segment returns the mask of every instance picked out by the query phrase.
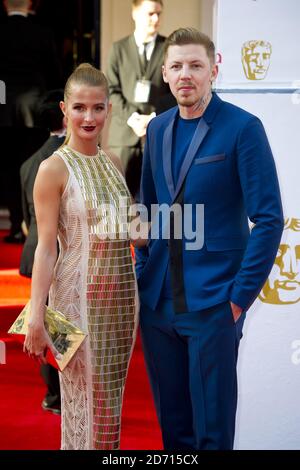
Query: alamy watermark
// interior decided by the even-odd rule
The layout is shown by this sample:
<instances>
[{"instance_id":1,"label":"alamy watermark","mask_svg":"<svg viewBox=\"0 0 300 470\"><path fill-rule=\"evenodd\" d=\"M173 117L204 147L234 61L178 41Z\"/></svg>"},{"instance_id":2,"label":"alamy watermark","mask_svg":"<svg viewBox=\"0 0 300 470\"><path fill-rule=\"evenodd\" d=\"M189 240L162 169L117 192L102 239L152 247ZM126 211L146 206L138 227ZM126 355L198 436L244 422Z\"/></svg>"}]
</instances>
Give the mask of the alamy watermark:
<instances>
[{"instance_id":1,"label":"alamy watermark","mask_svg":"<svg viewBox=\"0 0 300 470\"><path fill-rule=\"evenodd\" d=\"M204 204L180 204L176 203L170 206L167 204L152 204L149 211L145 205L141 204L135 204L128 206L128 199L120 197L118 203L104 203L99 206L98 211L99 222L93 229L95 235L101 239L126 239L130 238L133 242L141 239L150 241L159 239L170 240L184 240L186 250L191 251L200 250L204 244Z\"/></svg>"},{"instance_id":2,"label":"alamy watermark","mask_svg":"<svg viewBox=\"0 0 300 470\"><path fill-rule=\"evenodd\" d=\"M1 80L0 81L0 104L6 104L6 89L5 82Z\"/></svg>"}]
</instances>

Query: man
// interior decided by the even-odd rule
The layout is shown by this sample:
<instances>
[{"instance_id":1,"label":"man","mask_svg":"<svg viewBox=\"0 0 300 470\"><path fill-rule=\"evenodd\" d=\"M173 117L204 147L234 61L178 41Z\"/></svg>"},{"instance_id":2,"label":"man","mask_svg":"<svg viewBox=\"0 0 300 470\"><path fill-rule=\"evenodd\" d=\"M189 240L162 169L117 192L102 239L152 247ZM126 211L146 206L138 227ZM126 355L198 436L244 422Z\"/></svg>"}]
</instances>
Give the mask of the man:
<instances>
[{"instance_id":1,"label":"man","mask_svg":"<svg viewBox=\"0 0 300 470\"><path fill-rule=\"evenodd\" d=\"M60 108L60 103L63 99L63 90L53 90L45 95L40 106L40 124L46 127L50 130L50 135L48 139L39 150L23 163L20 170L23 214L26 227L28 233L26 239L21 256L20 269L20 274L31 278L35 251L38 241L37 226L33 198L33 189L36 176L40 163L50 156L63 144L65 137L65 131L63 123L63 114ZM60 414L61 405L60 400L60 390L58 373L56 369L48 363L41 365L41 374L47 387L47 391L45 397L42 402L43 409L50 411L56 414Z\"/></svg>"},{"instance_id":2,"label":"man","mask_svg":"<svg viewBox=\"0 0 300 470\"><path fill-rule=\"evenodd\" d=\"M260 291L273 264L283 228L283 219L280 195L273 157L262 125L258 118L239 108L223 101L210 88L217 75L214 45L208 37L192 28L175 30L166 41L163 75L179 105L152 120L148 127L143 163L141 187L141 200L149 213L154 204L170 207L170 239L166 240L167 224L163 219L163 227L158 226L159 211L152 218L151 236L147 248L136 249L138 279L141 304L141 329L144 350L165 449L233 449L237 392L236 368L238 347L246 312ZM255 224L250 236L247 216ZM183 225L184 231L183 237L177 236Z\"/></svg>"},{"instance_id":3,"label":"man","mask_svg":"<svg viewBox=\"0 0 300 470\"><path fill-rule=\"evenodd\" d=\"M35 139L38 143L36 149L40 147L40 142L44 137L43 130L37 129L36 112L40 97L45 91L61 86L61 70L52 35L48 30L41 27L30 16L31 0L2 0L7 12L7 17L1 21L0 32L0 79L5 83L6 93L6 103L0 106L0 136L3 153L12 157L3 161L3 172L8 173L4 185L5 201L10 213L11 226L9 235L4 240L10 243L23 242L20 225L22 220L22 212L20 202L20 187L18 175L21 163L32 154L31 148Z\"/></svg>"},{"instance_id":4,"label":"man","mask_svg":"<svg viewBox=\"0 0 300 470\"><path fill-rule=\"evenodd\" d=\"M29 13L31 5L31 0L2 0L7 11L7 18L2 21L0 31L0 79L6 84L6 104L0 108L0 126L18 126L33 127L35 123L35 109L40 95L47 90L55 88L61 84L61 71L53 37L49 31L41 27L31 19Z\"/></svg>"},{"instance_id":5,"label":"man","mask_svg":"<svg viewBox=\"0 0 300 470\"><path fill-rule=\"evenodd\" d=\"M107 77L109 82L110 95L112 104L112 115L109 133L109 139L108 143L111 150L121 158L125 171L127 183L131 192L135 196L139 188L142 159L142 152L146 128L158 105L162 96L168 94L169 88L163 81L161 74L161 67L163 60L163 47L165 38L158 34L163 6L163 1L132 0L132 15L135 25L135 30L133 34L113 44L108 61Z\"/></svg>"},{"instance_id":6,"label":"man","mask_svg":"<svg viewBox=\"0 0 300 470\"><path fill-rule=\"evenodd\" d=\"M281 305L292 304L296 303L300 301L300 219L292 218L285 220L284 232L286 236L285 240L280 244L274 264L268 279L263 288L259 296L260 300L266 303Z\"/></svg>"}]
</instances>

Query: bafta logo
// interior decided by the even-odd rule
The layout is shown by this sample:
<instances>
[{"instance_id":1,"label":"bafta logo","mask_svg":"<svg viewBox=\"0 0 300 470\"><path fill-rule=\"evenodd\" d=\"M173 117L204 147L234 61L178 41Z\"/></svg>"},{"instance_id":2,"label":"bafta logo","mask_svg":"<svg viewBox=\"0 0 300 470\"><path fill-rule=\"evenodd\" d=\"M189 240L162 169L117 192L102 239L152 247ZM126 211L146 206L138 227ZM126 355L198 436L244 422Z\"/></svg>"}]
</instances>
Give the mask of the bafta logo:
<instances>
[{"instance_id":1,"label":"bafta logo","mask_svg":"<svg viewBox=\"0 0 300 470\"><path fill-rule=\"evenodd\" d=\"M244 43L242 47L242 62L244 71L247 79L252 80L261 80L265 79L270 63L270 59L272 51L272 47L270 43L266 41L260 40L251 40Z\"/></svg>"},{"instance_id":2,"label":"bafta logo","mask_svg":"<svg viewBox=\"0 0 300 470\"><path fill-rule=\"evenodd\" d=\"M259 296L260 300L265 303L282 305L298 303L300 299L300 219L291 218L286 220L284 230L287 236L286 238L286 242L280 245L278 251L274 264L268 279L263 288Z\"/></svg>"}]
</instances>

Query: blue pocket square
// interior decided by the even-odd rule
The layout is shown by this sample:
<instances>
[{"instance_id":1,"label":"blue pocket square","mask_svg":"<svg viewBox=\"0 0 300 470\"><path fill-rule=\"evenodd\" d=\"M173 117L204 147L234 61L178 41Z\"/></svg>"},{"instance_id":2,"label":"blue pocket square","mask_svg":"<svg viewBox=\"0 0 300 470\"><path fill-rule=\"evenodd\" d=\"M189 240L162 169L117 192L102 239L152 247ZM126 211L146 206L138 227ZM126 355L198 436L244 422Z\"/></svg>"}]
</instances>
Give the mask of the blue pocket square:
<instances>
[{"instance_id":1,"label":"blue pocket square","mask_svg":"<svg viewBox=\"0 0 300 470\"><path fill-rule=\"evenodd\" d=\"M226 154L222 153L224 154L219 154L203 157L198 158L194 160L194 164L196 165L205 163L209 163L211 162L224 160L226 158Z\"/></svg>"}]
</instances>

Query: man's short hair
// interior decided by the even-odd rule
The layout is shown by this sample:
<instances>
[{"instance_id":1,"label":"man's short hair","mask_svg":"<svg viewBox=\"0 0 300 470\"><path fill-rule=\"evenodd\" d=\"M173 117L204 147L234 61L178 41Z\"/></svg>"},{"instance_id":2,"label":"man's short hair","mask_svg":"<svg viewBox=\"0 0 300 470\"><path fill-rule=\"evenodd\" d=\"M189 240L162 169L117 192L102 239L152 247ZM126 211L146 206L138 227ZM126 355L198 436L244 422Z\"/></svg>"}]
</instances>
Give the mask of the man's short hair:
<instances>
[{"instance_id":1,"label":"man's short hair","mask_svg":"<svg viewBox=\"0 0 300 470\"><path fill-rule=\"evenodd\" d=\"M11 8L24 8L29 7L29 3L28 0L7 0L7 5Z\"/></svg>"},{"instance_id":2,"label":"man's short hair","mask_svg":"<svg viewBox=\"0 0 300 470\"><path fill-rule=\"evenodd\" d=\"M148 1L146 0L132 0L132 8L136 8L140 6L144 1ZM158 3L163 7L163 0L148 0L151 1Z\"/></svg>"},{"instance_id":3,"label":"man's short hair","mask_svg":"<svg viewBox=\"0 0 300 470\"><path fill-rule=\"evenodd\" d=\"M164 60L166 60L168 50L170 46L179 45L177 46L192 44L197 44L201 45L206 49L207 55L210 60L212 64L215 64L215 46L212 40L208 36L194 28L188 27L190 28L181 28L176 30L166 39L164 47Z\"/></svg>"},{"instance_id":4,"label":"man's short hair","mask_svg":"<svg viewBox=\"0 0 300 470\"><path fill-rule=\"evenodd\" d=\"M52 131L57 131L63 129L63 114L60 107L60 101L63 101L64 97L64 91L61 89L56 89L45 93L42 97L38 112L39 125Z\"/></svg>"}]
</instances>

